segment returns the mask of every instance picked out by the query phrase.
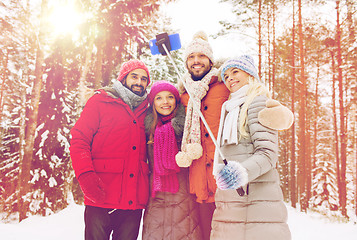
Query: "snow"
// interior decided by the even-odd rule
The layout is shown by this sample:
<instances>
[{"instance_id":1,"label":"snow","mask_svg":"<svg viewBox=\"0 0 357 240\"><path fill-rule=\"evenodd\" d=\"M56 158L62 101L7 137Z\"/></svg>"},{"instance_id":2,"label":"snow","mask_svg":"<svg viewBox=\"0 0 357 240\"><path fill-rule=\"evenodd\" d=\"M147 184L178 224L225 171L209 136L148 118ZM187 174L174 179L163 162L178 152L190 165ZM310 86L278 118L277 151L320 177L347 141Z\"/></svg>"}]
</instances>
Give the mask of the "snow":
<instances>
[{"instance_id":1,"label":"snow","mask_svg":"<svg viewBox=\"0 0 357 240\"><path fill-rule=\"evenodd\" d=\"M46 217L34 216L29 218L25 220L20 223L15 223L7 224L1 223L0 225L1 239L12 240L26 239L41 240L49 239L54 240L61 240L65 239L68 240L77 239L75 240L83 239L83 232L84 226L83 217L84 207L73 204L59 213Z\"/></svg>"},{"instance_id":2,"label":"snow","mask_svg":"<svg viewBox=\"0 0 357 240\"><path fill-rule=\"evenodd\" d=\"M289 218L288 223L292 233L292 240L311 240L316 239L333 240L342 239L340 240L356 239L357 233L357 227L356 223L351 222L345 223L334 223L318 214L314 214L310 213L308 214L302 213L288 206L289 214Z\"/></svg>"},{"instance_id":3,"label":"snow","mask_svg":"<svg viewBox=\"0 0 357 240\"><path fill-rule=\"evenodd\" d=\"M24 240L28 239L45 240L51 239L52 240L78 240L83 239L84 233L84 223L83 218L84 210L84 206L80 206L72 203L69 207L53 215L47 217L33 216L19 223L0 223L1 239L12 240ZM356 223L351 222L345 223L332 222L332 221L316 213L302 213L288 206L289 216L288 224L289 224L292 234L292 240L313 240L318 239L329 240L344 239L342 240L356 239L357 233L357 228Z\"/></svg>"}]
</instances>

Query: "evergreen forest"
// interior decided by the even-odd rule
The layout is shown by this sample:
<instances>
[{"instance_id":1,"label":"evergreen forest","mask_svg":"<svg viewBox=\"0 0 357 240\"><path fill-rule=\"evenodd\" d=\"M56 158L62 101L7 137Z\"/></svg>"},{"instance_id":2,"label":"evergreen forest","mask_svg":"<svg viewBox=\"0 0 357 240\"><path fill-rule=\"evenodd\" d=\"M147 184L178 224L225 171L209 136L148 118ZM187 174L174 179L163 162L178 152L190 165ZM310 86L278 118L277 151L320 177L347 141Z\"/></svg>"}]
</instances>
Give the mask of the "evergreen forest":
<instances>
[{"instance_id":1,"label":"evergreen forest","mask_svg":"<svg viewBox=\"0 0 357 240\"><path fill-rule=\"evenodd\" d=\"M116 79L121 63L134 58L144 61L149 66L152 81L164 79L177 83L178 77L168 58L151 54L148 43L159 33L166 32L170 34L181 31L172 27L170 17L161 10L162 6L176 0L70 0L1 0L0 5L0 206L2 221L21 221L32 215L48 216L62 210L72 202L83 205L83 196L73 171L69 154L70 130L76 122L87 99L95 90L109 85ZM345 221L357 215L357 11L357 2L353 0L220 0L233 6L231 10L235 17L232 21L220 21L221 29L214 34L209 36L211 40L224 37L229 38L237 34L246 34L254 49L259 74L269 87L275 98L292 110L296 120L290 129L279 133L280 154L278 165L285 202L303 212L310 210ZM172 56L181 73L185 71L183 49L172 52Z\"/></svg>"}]
</instances>

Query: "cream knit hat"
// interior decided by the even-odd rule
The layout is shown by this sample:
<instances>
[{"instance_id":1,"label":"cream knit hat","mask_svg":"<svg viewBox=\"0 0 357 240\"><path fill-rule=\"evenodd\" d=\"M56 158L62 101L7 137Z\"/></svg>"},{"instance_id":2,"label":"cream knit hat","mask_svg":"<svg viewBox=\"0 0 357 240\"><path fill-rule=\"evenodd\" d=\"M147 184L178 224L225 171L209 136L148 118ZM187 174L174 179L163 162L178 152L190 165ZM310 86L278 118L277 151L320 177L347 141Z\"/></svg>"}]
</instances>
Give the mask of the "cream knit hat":
<instances>
[{"instance_id":1,"label":"cream knit hat","mask_svg":"<svg viewBox=\"0 0 357 240\"><path fill-rule=\"evenodd\" d=\"M208 57L212 63L214 62L213 53L212 49L208 41L208 38L205 32L201 31L198 31L198 32L194 34L193 39L188 45L185 50L184 55L184 60L187 61L188 56L193 53L202 53Z\"/></svg>"}]
</instances>

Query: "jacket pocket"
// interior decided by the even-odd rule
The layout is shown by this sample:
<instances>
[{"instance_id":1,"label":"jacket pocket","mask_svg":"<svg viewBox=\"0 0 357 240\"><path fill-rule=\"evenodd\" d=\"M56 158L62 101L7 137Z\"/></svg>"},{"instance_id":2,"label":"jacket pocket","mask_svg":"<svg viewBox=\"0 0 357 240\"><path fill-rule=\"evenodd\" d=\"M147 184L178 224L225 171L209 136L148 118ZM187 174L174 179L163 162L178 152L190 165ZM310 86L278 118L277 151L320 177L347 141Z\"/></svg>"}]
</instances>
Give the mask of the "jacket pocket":
<instances>
[{"instance_id":1,"label":"jacket pocket","mask_svg":"<svg viewBox=\"0 0 357 240\"><path fill-rule=\"evenodd\" d=\"M119 204L122 194L123 175L124 165L124 159L93 159L93 165L96 172L105 185L106 198L105 203L112 204Z\"/></svg>"},{"instance_id":2,"label":"jacket pocket","mask_svg":"<svg viewBox=\"0 0 357 240\"><path fill-rule=\"evenodd\" d=\"M140 161L140 166L138 184L138 190L137 194L138 199L138 203L142 205L146 205L148 201L149 195L149 169L148 164L144 161Z\"/></svg>"}]
</instances>

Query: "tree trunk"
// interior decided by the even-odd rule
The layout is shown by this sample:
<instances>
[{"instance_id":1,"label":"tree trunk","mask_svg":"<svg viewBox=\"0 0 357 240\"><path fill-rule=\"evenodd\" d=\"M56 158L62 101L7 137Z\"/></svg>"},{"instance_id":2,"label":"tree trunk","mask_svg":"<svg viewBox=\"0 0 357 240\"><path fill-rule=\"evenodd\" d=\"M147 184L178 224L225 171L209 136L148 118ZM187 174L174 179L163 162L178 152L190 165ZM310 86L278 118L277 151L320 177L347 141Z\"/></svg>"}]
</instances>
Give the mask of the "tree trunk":
<instances>
[{"instance_id":1,"label":"tree trunk","mask_svg":"<svg viewBox=\"0 0 357 240\"><path fill-rule=\"evenodd\" d=\"M295 145L295 122L294 122L291 128L291 152L290 173L290 195L291 203L292 207L296 208L296 173L295 168L296 164ZM292 96L291 109L294 114L295 110L295 106L294 108L295 102L295 4L294 0L293 1L293 16L292 37L292 43L291 60L291 64L292 72L291 70L292 88Z\"/></svg>"},{"instance_id":2,"label":"tree trunk","mask_svg":"<svg viewBox=\"0 0 357 240\"><path fill-rule=\"evenodd\" d=\"M116 57L121 59L119 62L123 59L122 58L121 56L115 56L115 51L114 47L110 41L111 40L107 40L104 45L104 49L103 47L104 52L104 56L106 56L106 60L107 60L104 71L103 72L103 85L106 86L110 83L110 79L114 69L114 58L116 58ZM120 66L121 66L121 64L120 62Z\"/></svg>"},{"instance_id":3,"label":"tree trunk","mask_svg":"<svg viewBox=\"0 0 357 240\"><path fill-rule=\"evenodd\" d=\"M301 0L298 0L298 9L299 15L298 20L299 41L300 59L301 66L300 75L301 82L300 91L300 97L299 95L300 100L299 119L299 140L300 144L299 151L299 159L298 157L299 162L298 177L300 195L301 203L301 211L306 212L307 208L306 183L306 160L307 156L306 151L307 150L306 145L307 144L306 139L306 91L307 87L306 86L306 82L304 60L304 45L303 47L304 37L302 27L302 9Z\"/></svg>"},{"instance_id":4,"label":"tree trunk","mask_svg":"<svg viewBox=\"0 0 357 240\"><path fill-rule=\"evenodd\" d=\"M19 132L19 162L23 162L25 150L26 141L25 143L26 131L26 88L23 86L21 86L20 90L21 94L21 98L22 106L20 112ZM27 72L26 74L23 78L25 82L28 82L29 76Z\"/></svg>"},{"instance_id":5,"label":"tree trunk","mask_svg":"<svg viewBox=\"0 0 357 240\"><path fill-rule=\"evenodd\" d=\"M276 6L274 1L270 4L272 4L273 10L272 9L273 15L272 23L273 33L273 46L272 63L272 86L273 90L272 92L274 95L275 89L276 65L276 31L275 27L276 19Z\"/></svg>"},{"instance_id":6,"label":"tree trunk","mask_svg":"<svg viewBox=\"0 0 357 240\"><path fill-rule=\"evenodd\" d=\"M355 154L355 158L356 166L355 170L356 174L355 179L355 213L357 216L357 84L354 80L354 86L351 86L351 93L352 97L351 101L354 114L355 121L353 125L354 130L353 132L354 134L352 140L352 148L354 148ZM346 0L347 12L347 18L346 18L348 29L348 46L353 45L356 41L356 32L357 30L356 25L356 21L354 17L356 11L354 5L356 0ZM352 78L357 79L357 59L355 55L355 51L349 51L347 59L349 58L351 62L351 66L349 69Z\"/></svg>"},{"instance_id":7,"label":"tree trunk","mask_svg":"<svg viewBox=\"0 0 357 240\"><path fill-rule=\"evenodd\" d=\"M306 128L307 130L305 140L306 138L306 158L305 162L306 166L305 174L306 178L305 182L306 186L306 200L305 205L306 203L306 209L310 208L309 207L309 201L311 197L311 187L312 183L311 174L312 169L311 154L312 150L311 145L311 138L310 123L307 119L306 121ZM307 107L307 105L305 109L309 109Z\"/></svg>"},{"instance_id":8,"label":"tree trunk","mask_svg":"<svg viewBox=\"0 0 357 240\"><path fill-rule=\"evenodd\" d=\"M8 66L7 68L8 62L8 56L9 54L7 49L4 51L6 51L5 56L0 55L0 58L2 61L0 65L2 68L0 71L0 79L1 83L0 88L0 122L2 121L3 115L3 110L5 102L4 97L5 84L5 80L8 79ZM6 128L0 127L0 139L2 140L4 135L5 129ZM3 141L0 141L0 147L4 146L3 145ZM0 53L3 53L3 51L0 51Z\"/></svg>"},{"instance_id":9,"label":"tree trunk","mask_svg":"<svg viewBox=\"0 0 357 240\"><path fill-rule=\"evenodd\" d=\"M332 82L332 101L333 119L335 146L336 169L337 186L339 198L339 203L341 203L341 190L340 169L340 165L339 138L337 122L336 100L336 69L335 62L334 49L329 52L331 53L332 65L332 77L333 75Z\"/></svg>"},{"instance_id":10,"label":"tree trunk","mask_svg":"<svg viewBox=\"0 0 357 240\"><path fill-rule=\"evenodd\" d=\"M0 96L0 120L1 122L2 118L4 103L4 96L5 84L5 80L8 79L8 56L9 54L7 49L5 55L3 58L0 54L0 58L2 61L0 66L3 66L3 69L1 69L0 74ZM2 128L0 128L0 139L2 139L4 129ZM0 146L2 146L2 140L0 143Z\"/></svg>"},{"instance_id":11,"label":"tree trunk","mask_svg":"<svg viewBox=\"0 0 357 240\"><path fill-rule=\"evenodd\" d=\"M47 12L47 0L42 0L41 7L41 14L40 25L36 49L35 77L31 96L31 103L30 108L28 112L28 119L26 135L25 140L24 155L20 167L20 175L19 208L19 221L21 221L27 217L26 215L28 211L28 204L26 196L30 191L30 186L29 182L31 178L30 172L33 155L33 150L37 126L38 110L40 99L41 90L42 84L43 73L44 55L43 50L44 26L44 17Z\"/></svg>"},{"instance_id":12,"label":"tree trunk","mask_svg":"<svg viewBox=\"0 0 357 240\"><path fill-rule=\"evenodd\" d=\"M94 88L97 89L101 87L102 78L103 78L102 74L103 68L102 70L103 58L103 43L102 39L98 39L96 42L97 48L97 53L95 69L94 75L95 79Z\"/></svg>"},{"instance_id":13,"label":"tree trunk","mask_svg":"<svg viewBox=\"0 0 357 240\"><path fill-rule=\"evenodd\" d=\"M78 112L77 116L79 117L79 115L91 94L92 92L91 90L87 88L85 84L88 71L89 71L91 62L91 58L94 44L94 38L93 34L90 34L89 39L88 46L86 50L85 58L85 62L82 69L79 81L79 91L78 89L79 95L79 103Z\"/></svg>"},{"instance_id":14,"label":"tree trunk","mask_svg":"<svg viewBox=\"0 0 357 240\"><path fill-rule=\"evenodd\" d=\"M272 59L271 55L272 55L271 47L272 43L271 38L271 13L270 6L269 2L266 10L267 28L267 48L268 62L266 70L266 76L268 77L267 81L268 85L270 91L272 91L271 70L272 63Z\"/></svg>"},{"instance_id":15,"label":"tree trunk","mask_svg":"<svg viewBox=\"0 0 357 240\"><path fill-rule=\"evenodd\" d=\"M26 142L25 143L26 131L26 105L27 100L26 93L26 87L22 85L21 85L19 90L21 93L21 101L22 105L20 111L19 133L19 163L23 162L25 148ZM29 81L30 77L31 70L27 65L24 71L24 75L23 73L22 79L27 86L31 85ZM26 58L29 59L30 57L30 43L31 39L29 36L28 31L27 33L25 43ZM26 19L30 19L30 0L28 0L26 4Z\"/></svg>"},{"instance_id":16,"label":"tree trunk","mask_svg":"<svg viewBox=\"0 0 357 240\"><path fill-rule=\"evenodd\" d=\"M356 165L355 172L356 176L355 174L355 214L357 217L357 110L357 106L355 106L355 117L354 132L355 140L354 138L355 144L355 161Z\"/></svg>"},{"instance_id":17,"label":"tree trunk","mask_svg":"<svg viewBox=\"0 0 357 240\"><path fill-rule=\"evenodd\" d=\"M258 73L260 78L262 78L262 28L261 24L262 20L262 0L259 0L258 3L258 14L259 18L258 27L258 44L259 54Z\"/></svg>"},{"instance_id":18,"label":"tree trunk","mask_svg":"<svg viewBox=\"0 0 357 240\"><path fill-rule=\"evenodd\" d=\"M311 184L312 182L312 180L315 179L315 173L317 157L316 158L317 152L317 148L318 142L317 138L318 126L318 119L319 113L318 115L319 104L319 100L318 102L319 96L319 91L318 93L319 85L319 78L320 66L318 66L317 73L317 75L315 87L315 99L314 110L313 129L313 142L312 161L312 165L311 163L312 171L312 176L310 182ZM315 196L315 192L313 192L312 195Z\"/></svg>"},{"instance_id":19,"label":"tree trunk","mask_svg":"<svg viewBox=\"0 0 357 240\"><path fill-rule=\"evenodd\" d=\"M341 203L340 201L342 215L347 217L346 204L346 171L347 149L347 145L346 124L345 126L346 120L345 115L344 98L343 94L344 94L343 84L342 63L342 59L341 38L342 30L340 24L340 11L339 7L340 1L336 1L337 22L336 27L336 32L337 54L337 62L339 93L339 99L340 121L340 135L341 149L340 147L341 153L341 170L340 174L341 174L340 180L341 180L340 184L341 192Z\"/></svg>"}]
</instances>

